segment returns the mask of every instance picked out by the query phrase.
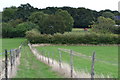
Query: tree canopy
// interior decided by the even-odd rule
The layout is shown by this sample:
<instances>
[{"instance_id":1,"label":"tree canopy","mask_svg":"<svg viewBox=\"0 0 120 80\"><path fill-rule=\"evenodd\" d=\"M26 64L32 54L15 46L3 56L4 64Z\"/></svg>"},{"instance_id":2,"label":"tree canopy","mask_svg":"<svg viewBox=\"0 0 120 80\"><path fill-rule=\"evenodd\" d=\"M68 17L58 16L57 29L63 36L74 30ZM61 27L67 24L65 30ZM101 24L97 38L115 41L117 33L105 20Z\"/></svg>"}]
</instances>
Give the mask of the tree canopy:
<instances>
[{"instance_id":1,"label":"tree canopy","mask_svg":"<svg viewBox=\"0 0 120 80\"><path fill-rule=\"evenodd\" d=\"M109 18L107 18L100 16L99 18L98 16L97 24L96 22L93 26L94 31L99 32L105 33L112 32L112 30L113 30L115 26L113 25L115 25L115 21Z\"/></svg>"},{"instance_id":2,"label":"tree canopy","mask_svg":"<svg viewBox=\"0 0 120 80\"><path fill-rule=\"evenodd\" d=\"M59 32L60 33L64 33L66 31L71 31L72 29L74 20L73 19L67 11L63 10L59 10L54 13L56 14L46 14L40 11L38 12L36 12L32 14L31 15L29 18L30 21L34 23L39 25L39 31L43 34L53 34Z\"/></svg>"},{"instance_id":3,"label":"tree canopy","mask_svg":"<svg viewBox=\"0 0 120 80\"><path fill-rule=\"evenodd\" d=\"M4 9L2 13L3 13L3 22L6 22L14 19L14 20L18 19L22 19L24 21L28 21L29 16L34 12L41 11L45 13L46 14L54 15L59 9L66 10L74 20L74 22L73 27L78 28L82 28L89 27L87 26L94 24L92 23L96 22L98 17L102 16L104 17L113 19L113 16L117 16L120 15L120 13L117 11L113 11L106 9L108 10L103 10L99 11L99 12L94 10L88 9L82 7L76 8L70 7L64 6L66 7L49 7L42 9L35 8L28 3L26 4L22 4L18 7L9 7ZM120 24L117 22L120 22L116 20L117 24Z\"/></svg>"}]
</instances>

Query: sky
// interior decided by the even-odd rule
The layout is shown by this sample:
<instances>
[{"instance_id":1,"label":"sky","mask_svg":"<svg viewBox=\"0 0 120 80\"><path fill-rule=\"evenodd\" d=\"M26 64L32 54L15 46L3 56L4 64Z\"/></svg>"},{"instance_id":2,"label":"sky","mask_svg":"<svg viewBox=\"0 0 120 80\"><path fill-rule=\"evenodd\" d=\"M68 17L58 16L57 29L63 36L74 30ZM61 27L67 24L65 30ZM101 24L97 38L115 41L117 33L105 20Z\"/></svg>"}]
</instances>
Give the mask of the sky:
<instances>
[{"instance_id":1,"label":"sky","mask_svg":"<svg viewBox=\"0 0 120 80\"><path fill-rule=\"evenodd\" d=\"M0 0L0 11L3 11L3 8L12 6L16 6L17 7L21 5L19 4L24 4L29 3L33 6L39 8L54 7L61 7L66 6L78 8L76 7L83 7L98 11L107 9L114 10L118 10L118 3L120 0Z\"/></svg>"}]
</instances>

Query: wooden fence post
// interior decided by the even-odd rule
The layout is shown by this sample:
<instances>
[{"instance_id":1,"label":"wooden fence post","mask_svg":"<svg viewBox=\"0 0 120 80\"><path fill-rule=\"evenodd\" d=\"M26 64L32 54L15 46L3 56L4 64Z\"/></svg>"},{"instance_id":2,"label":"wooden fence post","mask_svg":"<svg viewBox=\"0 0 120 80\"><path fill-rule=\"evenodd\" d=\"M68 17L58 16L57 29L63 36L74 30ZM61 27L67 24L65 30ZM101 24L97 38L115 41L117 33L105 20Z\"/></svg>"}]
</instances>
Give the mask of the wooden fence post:
<instances>
[{"instance_id":1,"label":"wooden fence post","mask_svg":"<svg viewBox=\"0 0 120 80\"><path fill-rule=\"evenodd\" d=\"M43 54L45 54L43 50L42 53L42 61L44 61L43 56Z\"/></svg>"},{"instance_id":2,"label":"wooden fence post","mask_svg":"<svg viewBox=\"0 0 120 80\"><path fill-rule=\"evenodd\" d=\"M70 64L71 68L70 73L71 79L73 76L73 57L72 50L70 50Z\"/></svg>"},{"instance_id":3,"label":"wooden fence post","mask_svg":"<svg viewBox=\"0 0 120 80\"><path fill-rule=\"evenodd\" d=\"M48 51L48 65L50 63L49 60L50 53Z\"/></svg>"},{"instance_id":4,"label":"wooden fence post","mask_svg":"<svg viewBox=\"0 0 120 80\"><path fill-rule=\"evenodd\" d=\"M54 52L52 52L52 56L53 56L52 60L52 64L54 64L53 59L54 61Z\"/></svg>"},{"instance_id":5,"label":"wooden fence post","mask_svg":"<svg viewBox=\"0 0 120 80\"><path fill-rule=\"evenodd\" d=\"M94 68L95 58L95 54L97 53L93 52L92 59L91 72L91 80L94 80Z\"/></svg>"},{"instance_id":6,"label":"wooden fence post","mask_svg":"<svg viewBox=\"0 0 120 80\"><path fill-rule=\"evenodd\" d=\"M62 58L61 60L62 55L61 57L61 52L58 48L59 56L59 65L60 69L61 67Z\"/></svg>"},{"instance_id":7,"label":"wooden fence post","mask_svg":"<svg viewBox=\"0 0 120 80\"><path fill-rule=\"evenodd\" d=\"M40 58L42 62L42 50L41 52L41 57Z\"/></svg>"},{"instance_id":8,"label":"wooden fence post","mask_svg":"<svg viewBox=\"0 0 120 80\"><path fill-rule=\"evenodd\" d=\"M5 51L5 80L8 80L8 67L7 69L8 65L8 54L6 49Z\"/></svg>"},{"instance_id":9,"label":"wooden fence post","mask_svg":"<svg viewBox=\"0 0 120 80\"><path fill-rule=\"evenodd\" d=\"M15 62L14 64L15 60L15 51L11 51L13 52L13 65L15 65Z\"/></svg>"},{"instance_id":10,"label":"wooden fence post","mask_svg":"<svg viewBox=\"0 0 120 80\"><path fill-rule=\"evenodd\" d=\"M10 49L10 58L11 70L12 70L13 61L12 52Z\"/></svg>"},{"instance_id":11,"label":"wooden fence post","mask_svg":"<svg viewBox=\"0 0 120 80\"><path fill-rule=\"evenodd\" d=\"M46 55L45 57L46 51L43 51L43 56L42 54L43 58L44 56L43 61L47 60L45 59Z\"/></svg>"}]
</instances>

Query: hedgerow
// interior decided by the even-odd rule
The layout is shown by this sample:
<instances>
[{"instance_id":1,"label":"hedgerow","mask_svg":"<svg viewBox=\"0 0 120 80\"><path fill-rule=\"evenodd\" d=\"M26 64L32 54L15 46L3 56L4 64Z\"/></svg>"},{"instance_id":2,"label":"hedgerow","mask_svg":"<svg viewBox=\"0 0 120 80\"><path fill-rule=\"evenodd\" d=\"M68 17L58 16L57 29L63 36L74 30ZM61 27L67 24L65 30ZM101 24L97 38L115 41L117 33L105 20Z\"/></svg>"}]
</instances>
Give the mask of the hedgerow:
<instances>
[{"instance_id":1,"label":"hedgerow","mask_svg":"<svg viewBox=\"0 0 120 80\"><path fill-rule=\"evenodd\" d=\"M32 43L46 43L61 44L118 44L120 43L120 39L119 39L118 35L112 34L106 34L92 33L71 33L73 32L69 33L66 33L62 34L58 33L53 35L43 34L37 33L34 31L28 31L26 34L26 38Z\"/></svg>"}]
</instances>

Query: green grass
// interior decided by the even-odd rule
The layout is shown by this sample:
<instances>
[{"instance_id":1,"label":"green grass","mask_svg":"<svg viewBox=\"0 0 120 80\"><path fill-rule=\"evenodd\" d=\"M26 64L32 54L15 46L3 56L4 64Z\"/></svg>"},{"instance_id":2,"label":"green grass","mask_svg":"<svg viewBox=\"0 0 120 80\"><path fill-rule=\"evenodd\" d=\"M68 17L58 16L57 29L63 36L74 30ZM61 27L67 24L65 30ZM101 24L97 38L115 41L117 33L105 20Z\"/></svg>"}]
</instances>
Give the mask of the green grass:
<instances>
[{"instance_id":1,"label":"green grass","mask_svg":"<svg viewBox=\"0 0 120 80\"><path fill-rule=\"evenodd\" d=\"M2 38L4 39L0 39L1 42L2 40L2 50L1 48L0 53L4 51L5 49L10 50L11 49L18 48L22 42L23 42L27 39L23 38ZM1 47L1 46L0 45L0 47Z\"/></svg>"},{"instance_id":2,"label":"green grass","mask_svg":"<svg viewBox=\"0 0 120 80\"><path fill-rule=\"evenodd\" d=\"M36 47L38 51L46 50L46 51L51 53L50 57L52 57L53 59L52 53L54 52L55 54L54 55L54 59L59 60L58 49L59 48L71 49L77 52L79 52L85 55L90 56L91 56L93 51L97 52L96 53L96 58L98 59L102 59L104 61L110 61L114 62L111 64L112 63L106 63L98 61L95 62L95 70L96 74L100 75L101 74L106 75L104 76L110 75L112 77L116 77L114 78L118 77L118 65L111 65L114 63L116 63L117 64L118 62L118 47L116 46L46 46L42 47ZM91 69L91 61L92 60L88 59L82 57L74 56L73 58L74 62L74 66L76 70L83 70L83 69L88 71L89 73ZM62 61L69 63L70 61L70 57L68 53L62 52ZM42 54L47 56L49 54L44 54L46 53Z\"/></svg>"},{"instance_id":3,"label":"green grass","mask_svg":"<svg viewBox=\"0 0 120 80\"><path fill-rule=\"evenodd\" d=\"M73 27L72 32L85 32L83 27L83 29L81 28L74 28ZM88 29L89 32L91 29Z\"/></svg>"},{"instance_id":4,"label":"green grass","mask_svg":"<svg viewBox=\"0 0 120 80\"><path fill-rule=\"evenodd\" d=\"M22 48L22 52L20 62L22 64L19 65L17 74L15 78L61 78L60 74L59 76L58 73L55 72L50 69L52 68L46 65L47 64L42 63L36 59L36 58L31 52L28 46L26 46Z\"/></svg>"}]
</instances>

